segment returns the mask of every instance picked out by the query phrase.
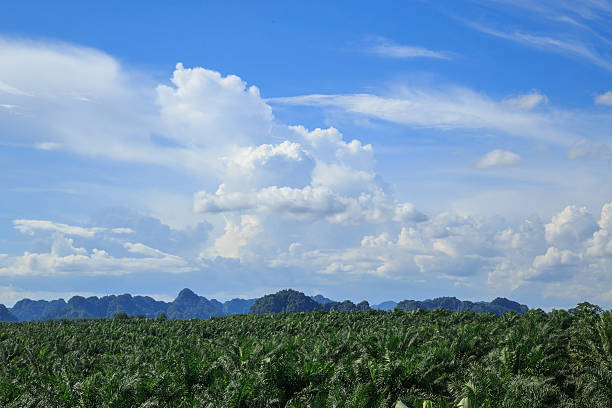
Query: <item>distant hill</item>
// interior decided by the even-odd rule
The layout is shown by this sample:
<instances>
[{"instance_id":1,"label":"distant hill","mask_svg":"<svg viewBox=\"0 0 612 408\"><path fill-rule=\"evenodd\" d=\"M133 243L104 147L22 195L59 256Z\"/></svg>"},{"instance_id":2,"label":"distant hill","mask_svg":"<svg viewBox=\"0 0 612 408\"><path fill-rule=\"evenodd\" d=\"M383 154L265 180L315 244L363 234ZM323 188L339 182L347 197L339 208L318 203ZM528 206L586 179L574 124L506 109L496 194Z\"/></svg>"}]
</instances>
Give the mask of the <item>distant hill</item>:
<instances>
[{"instance_id":1,"label":"distant hill","mask_svg":"<svg viewBox=\"0 0 612 408\"><path fill-rule=\"evenodd\" d=\"M4 305L0 304L0 322L9 322L18 321L18 318L11 313Z\"/></svg>"},{"instance_id":2,"label":"distant hill","mask_svg":"<svg viewBox=\"0 0 612 408\"><path fill-rule=\"evenodd\" d=\"M383 310L387 311L392 310L397 306L397 302L393 301L386 301L379 304L373 305L372 304L371 308L377 310Z\"/></svg>"},{"instance_id":3,"label":"distant hill","mask_svg":"<svg viewBox=\"0 0 612 408\"><path fill-rule=\"evenodd\" d=\"M28 299L24 299L17 302L11 309L11 313L17 317L21 321L28 321L46 319L57 313L57 310L62 309L66 306L66 302L62 299L55 300L51 301L41 300L36 301Z\"/></svg>"},{"instance_id":4,"label":"distant hill","mask_svg":"<svg viewBox=\"0 0 612 408\"><path fill-rule=\"evenodd\" d=\"M131 315L143 315L150 318L165 314L168 318L179 319L198 318L207 319L212 317L251 313L250 314L296 312L307 312L315 310L330 311L347 311L392 310L396 308L408 311L419 309L430 310L442 308L454 311L470 310L479 313L491 312L500 315L511 310L519 314L527 312L529 307L504 298L497 298L491 302L478 302L462 301L453 297L443 297L425 301L407 300L397 303L390 301L370 306L366 300L356 304L349 300L340 302L331 300L322 295L308 296L301 292L289 289L255 299L243 299L237 298L224 302L200 296L186 288L181 291L173 302L159 301L147 296L133 296L129 294L91 297L74 296L66 302L63 298L50 301L25 299L18 301L10 310L0 304L0 321L24 321L54 319L111 318L116 314L122 312Z\"/></svg>"},{"instance_id":5,"label":"distant hill","mask_svg":"<svg viewBox=\"0 0 612 408\"><path fill-rule=\"evenodd\" d=\"M257 299L244 299L237 298L227 301L223 304L223 310L224 314L228 315L237 314L247 314L252 305L254 304Z\"/></svg>"},{"instance_id":6,"label":"distant hill","mask_svg":"<svg viewBox=\"0 0 612 408\"><path fill-rule=\"evenodd\" d=\"M61 299L51 301L23 299L19 301L10 309L10 313L20 321L74 318L112 318L116 313L124 312L130 315L144 315L149 318L158 316L163 313L169 318L202 318L206 319L215 316L223 316L233 314L246 314L256 299L235 299L222 303L214 299L210 300L204 297L199 296L189 289L183 289L173 302L158 301L148 296L133 296L129 294L98 297L94 296L90 297L74 296L67 302Z\"/></svg>"},{"instance_id":7,"label":"distant hill","mask_svg":"<svg viewBox=\"0 0 612 408\"><path fill-rule=\"evenodd\" d=\"M514 311L518 314L526 313L529 310L527 306L504 298L497 298L490 302L480 302L462 301L454 297L443 297L430 300L421 301L409 300L405 300L397 304L397 308L407 311L411 311L419 309L429 310L430 311L439 308L445 309L457 312L466 311L472 311L478 313L486 313L490 312L499 315L510 311Z\"/></svg>"},{"instance_id":8,"label":"distant hill","mask_svg":"<svg viewBox=\"0 0 612 408\"><path fill-rule=\"evenodd\" d=\"M318 294L314 296L310 296L312 299L321 304L329 303L330 302L334 302L334 300L327 298L320 294Z\"/></svg>"},{"instance_id":9,"label":"distant hill","mask_svg":"<svg viewBox=\"0 0 612 408\"><path fill-rule=\"evenodd\" d=\"M109 318L120 312L135 315L143 314L149 317L154 317L167 312L168 303L145 296L132 296L127 294L117 296L112 295L99 298L94 296L90 297L74 296L67 303L62 299L51 301L40 300L36 301L25 299L17 302L10 311L18 317L20 321L71 318Z\"/></svg>"},{"instance_id":10,"label":"distant hill","mask_svg":"<svg viewBox=\"0 0 612 408\"><path fill-rule=\"evenodd\" d=\"M363 301L357 304L357 305L349 300L346 300L342 302L328 302L321 305L320 309L327 311L366 311L370 310L369 302Z\"/></svg>"},{"instance_id":11,"label":"distant hill","mask_svg":"<svg viewBox=\"0 0 612 408\"><path fill-rule=\"evenodd\" d=\"M166 313L168 318L198 318L207 319L214 316L222 316L223 304L215 300L208 300L207 298L199 296L189 289L183 289L174 301L169 304Z\"/></svg>"},{"instance_id":12,"label":"distant hill","mask_svg":"<svg viewBox=\"0 0 612 408\"><path fill-rule=\"evenodd\" d=\"M320 310L321 305L310 297L300 292L289 289L280 291L275 294L266 295L256 300L249 310L249 314L276 313L305 312L310 312L316 310Z\"/></svg>"},{"instance_id":13,"label":"distant hill","mask_svg":"<svg viewBox=\"0 0 612 408\"><path fill-rule=\"evenodd\" d=\"M310 297L299 291L289 289L280 291L275 294L268 295L256 300L249 312L251 314L274 313L299 312L308 312L316 310L331 311L366 311L371 310L367 301L363 301L356 305L348 299L342 302L329 301L324 303L318 302L314 299L323 300L330 300L320 295Z\"/></svg>"}]
</instances>

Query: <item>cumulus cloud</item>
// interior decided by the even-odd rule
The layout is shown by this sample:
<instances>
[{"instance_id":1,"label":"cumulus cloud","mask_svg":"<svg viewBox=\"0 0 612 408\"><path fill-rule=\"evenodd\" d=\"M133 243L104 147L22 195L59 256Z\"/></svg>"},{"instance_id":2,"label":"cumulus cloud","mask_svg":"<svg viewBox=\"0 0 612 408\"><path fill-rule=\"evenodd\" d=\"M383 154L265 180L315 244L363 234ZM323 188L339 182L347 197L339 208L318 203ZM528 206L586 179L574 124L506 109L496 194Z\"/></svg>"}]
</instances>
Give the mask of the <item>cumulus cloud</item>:
<instances>
[{"instance_id":1,"label":"cumulus cloud","mask_svg":"<svg viewBox=\"0 0 612 408\"><path fill-rule=\"evenodd\" d=\"M164 121L176 142L198 149L208 149L210 154L217 154L215 172L220 184L215 194L203 190L194 195L194 210L204 214L220 214L238 212L245 215L265 212L302 219L323 219L335 223L384 222L392 220L406 222L425 218L410 204L396 202L382 187L375 172L372 146L356 140L345 141L343 135L335 128L308 130L302 126L286 126L274 122L270 106L260 97L258 88L248 86L238 77L230 75L223 77L219 73L201 68L187 69L178 64L172 79L173 86L159 86L157 91ZM273 138L285 140L275 143L266 142ZM218 138L221 134L225 136L221 144Z\"/></svg>"},{"instance_id":2,"label":"cumulus cloud","mask_svg":"<svg viewBox=\"0 0 612 408\"><path fill-rule=\"evenodd\" d=\"M537 255L533 262L533 267L537 269L541 269L565 266L570 265L576 265L580 262L580 257L572 252L568 250L560 250L555 247L549 247L547 251L544 255Z\"/></svg>"},{"instance_id":3,"label":"cumulus cloud","mask_svg":"<svg viewBox=\"0 0 612 408\"><path fill-rule=\"evenodd\" d=\"M357 140L345 141L342 134L334 128L308 130L302 126L285 127L283 134L290 139L278 144L264 144L234 150L232 155L222 157L226 164L225 171L219 173L223 181L214 194L202 190L194 195L194 211L202 213L212 214L235 213L264 213L300 219L323 219L332 223L357 224L363 222L409 222L422 221L426 217L411 204L398 202L384 190L375 172L372 146Z\"/></svg>"},{"instance_id":4,"label":"cumulus cloud","mask_svg":"<svg viewBox=\"0 0 612 408\"><path fill-rule=\"evenodd\" d=\"M270 100L263 99L258 89L236 76L178 64L169 83L155 86L128 74L114 58L94 50L76 47L2 41L0 56L9 60L16 55L16 66L0 66L2 97L20 114L9 116L7 108L0 111L0 129L23 128L24 142L46 154L64 150L83 155L172 167L201 180L193 201L196 224L184 229L169 228L157 219L117 209L96 214L86 227L41 220L14 220L15 230L48 241L48 251L37 248L19 255L0 254L0 274L6 276L90 276L144 273L181 273L199 271L215 262L226 262L260 271L273 268L337 284L347 276L357 279L368 276L409 281L445 281L508 289L523 287L545 276L551 282L562 278L571 284L587 275L593 284L611 283L606 273L611 258L609 207L604 207L599 222L585 210L570 206L547 221L532 219L517 223L444 213L427 217L411 203L396 198L377 172L374 148L367 141L347 137L334 127L310 129L285 125L273 116L271 103L320 106L417 128L488 132L572 147L579 130L608 135L610 119L591 121L591 117L546 106L547 98L537 92L496 100L466 88L420 89L397 86L394 95L316 95ZM518 154L496 149L482 158L481 168L515 165L521 160ZM49 67L41 79L32 65ZM550 273L557 268L564 268L564 274ZM0 132L4 143L9 132Z\"/></svg>"},{"instance_id":5,"label":"cumulus cloud","mask_svg":"<svg viewBox=\"0 0 612 408\"><path fill-rule=\"evenodd\" d=\"M96 214L87 228L39 220L16 220L15 228L24 233L48 232L63 234L68 241L55 240L56 252L25 254L21 257L10 257L12 266L5 265L3 272L35 273L36 267L47 272L78 264L85 274L104 269L103 264L115 265L117 270L129 271L146 262L175 263L173 271L186 267L179 262L202 254L247 260L257 239L264 234L272 247L284 241L283 233L318 235L316 231L305 232L314 223L324 231L328 224L357 226L362 223L380 225L406 225L427 219L412 203L396 200L376 172L373 146L356 139L347 139L336 127L310 130L300 125L288 126L277 121L268 102L261 97L259 90L238 77L198 67L188 68L178 63L169 83L155 87L124 69L114 58L95 50L65 45L3 40L2 55L7 58L19 54L16 66L22 66L21 70L3 66L0 71L9 103L26 109L25 113L37 117L36 121L13 117L11 126L21 128L36 124L28 134L33 147L44 150L68 150L82 155L167 166L201 176L209 184L219 185L215 194L203 189L195 194L193 207L211 221L183 230L172 229L149 217L138 216L122 209ZM28 82L27 77L36 77L31 66L24 69L26 59L49 67L44 76ZM296 221L308 221L296 226Z\"/></svg>"},{"instance_id":6,"label":"cumulus cloud","mask_svg":"<svg viewBox=\"0 0 612 408\"><path fill-rule=\"evenodd\" d=\"M376 235L364 235L358 247L325 251L314 249L310 250L300 245L300 251L290 251L274 260L273 265L299 265L303 267L310 263L317 265L319 273L328 275L348 272L355 275L376 275L394 279L438 277L461 280L467 276L475 276L489 261L485 258L493 256L487 228L472 218L459 216L455 214L444 213L410 227L402 227L395 238L386 232Z\"/></svg>"},{"instance_id":7,"label":"cumulus cloud","mask_svg":"<svg viewBox=\"0 0 612 408\"><path fill-rule=\"evenodd\" d=\"M387 232L363 236L359 245L341 249L325 250L293 242L286 251L269 261L270 266L295 267L305 268L312 265L321 276L372 276L411 281L442 279L462 285L476 285L480 288L490 288L506 293L535 284L541 285L550 298L555 294L545 289L561 282L570 287L583 287L586 281L593 286L586 296L599 299L604 296L600 289L611 286L612 278L606 271L612 264L612 202L603 206L600 221L594 225L593 217L583 208L569 206L546 222L537 218L528 219L511 226L494 219L480 219L449 213L443 213L410 227L402 227L396 235Z\"/></svg>"},{"instance_id":8,"label":"cumulus cloud","mask_svg":"<svg viewBox=\"0 0 612 408\"><path fill-rule=\"evenodd\" d=\"M186 259L150 247L141 243L126 242L122 245L132 254L137 256L115 256L105 250L94 247L89 249L75 245L74 239L66 236L65 234L82 237L92 238L94 234L84 228L60 224L59 228L46 228L46 225L41 228L28 229L24 228L19 230L24 233L34 234L38 231L48 229L53 230L49 251L36 253L26 252L22 255L12 256L5 254L0 258L0 275L9 277L22 276L71 276L122 275L155 271L167 273L183 273L195 270L192 264ZM17 224L21 226L28 224ZM34 224L37 226L45 224Z\"/></svg>"},{"instance_id":9,"label":"cumulus cloud","mask_svg":"<svg viewBox=\"0 0 612 408\"><path fill-rule=\"evenodd\" d=\"M143 216L125 209L115 208L102 211L94 216L92 222L95 226L86 227L65 224L42 220L14 220L14 227L19 233L35 236L39 244L36 251L26 251L21 255L0 254L0 274L8 277L47 276L100 276L107 275L116 276L150 272L167 273L181 273L192 272L201 267L196 259L208 238L210 224L202 223L182 230L172 229L153 217ZM47 242L49 251L40 251L40 246Z\"/></svg>"},{"instance_id":10,"label":"cumulus cloud","mask_svg":"<svg viewBox=\"0 0 612 408\"><path fill-rule=\"evenodd\" d=\"M216 256L227 258L233 258L245 260L253 256L253 252L251 248L252 240L258 236L262 231L262 226L256 216L249 215L242 215L239 223L234 223L230 220L226 220L225 233L215 240L213 248L209 251L208 255L213 257Z\"/></svg>"},{"instance_id":11,"label":"cumulus cloud","mask_svg":"<svg viewBox=\"0 0 612 408\"><path fill-rule=\"evenodd\" d=\"M89 223L107 231L107 233L98 235L101 239L94 241L95 246L104 244L108 250L118 251L128 248L122 245L127 241L140 243L150 247L182 256L189 257L198 254L207 243L212 226L206 222L200 222L182 229L174 228L164 224L157 218L140 214L127 208L107 208L92 215ZM111 247L111 243L121 243Z\"/></svg>"},{"instance_id":12,"label":"cumulus cloud","mask_svg":"<svg viewBox=\"0 0 612 408\"><path fill-rule=\"evenodd\" d=\"M235 149L229 154L221 158L224 165L222 176L227 187L233 190L238 190L267 187L271 186L304 187L310 183L312 170L315 165L314 159L299 143L286 140L278 144L264 144L257 146L249 146Z\"/></svg>"},{"instance_id":13,"label":"cumulus cloud","mask_svg":"<svg viewBox=\"0 0 612 408\"><path fill-rule=\"evenodd\" d=\"M11 62L0 67L2 81L3 104L15 109L0 109L0 142L25 144L41 150L69 151L80 155L102 157L107 159L166 166L203 177L211 173L219 163L218 157L237 145L246 145L266 139L273 124L271 109L260 97L257 87L247 85L239 78L233 75L223 76L218 72L201 68L188 69L179 64L173 74L170 85L157 85L140 73L127 70L114 58L102 52L89 48L57 43L10 40L0 37L0 59ZM21 132L8 131L20 128ZM19 135L19 141L11 139Z\"/></svg>"},{"instance_id":14,"label":"cumulus cloud","mask_svg":"<svg viewBox=\"0 0 612 408\"><path fill-rule=\"evenodd\" d=\"M226 193L222 184L214 195L203 191L196 194L194 201L194 210L198 212L209 213L242 212L256 211L307 219L324 218L330 222L337 223L382 222L393 220L407 222L421 221L427 218L410 203L395 203L381 191L370 194L362 194L358 197L349 197L341 196L324 187L315 187L307 186L302 189L298 189L287 187L269 187L250 193L237 192L233 193Z\"/></svg>"},{"instance_id":15,"label":"cumulus cloud","mask_svg":"<svg viewBox=\"0 0 612 408\"><path fill-rule=\"evenodd\" d=\"M545 225L545 236L548 243L564 248L574 248L580 243L591 237L597 228L597 222L589 212L586 207L578 207L573 205L567 206L564 210L552 217L551 222Z\"/></svg>"},{"instance_id":16,"label":"cumulus cloud","mask_svg":"<svg viewBox=\"0 0 612 408\"><path fill-rule=\"evenodd\" d=\"M285 141L277 145L265 144L255 147L251 146L238 150L234 156L227 159L238 166L250 170L265 164L274 159L279 158L296 161L303 161L305 153L299 144L288 141Z\"/></svg>"},{"instance_id":17,"label":"cumulus cloud","mask_svg":"<svg viewBox=\"0 0 612 408\"><path fill-rule=\"evenodd\" d=\"M238 145L251 142L255 138L264 138L269 134L273 117L271 108L264 102L257 87L248 85L240 78L234 75L223 76L218 72L201 68L185 68L180 62L176 67L171 80L174 86L158 85L157 90L157 100L161 110L161 115L168 132L168 136L179 143L192 147L212 147L226 139Z\"/></svg>"},{"instance_id":18,"label":"cumulus cloud","mask_svg":"<svg viewBox=\"0 0 612 408\"><path fill-rule=\"evenodd\" d=\"M561 281L568 285L584 285L586 281L593 286L588 296L599 299L603 295L598 288L608 287L612 282L607 270L612 264L612 202L603 206L598 220L583 207L568 206L546 222L535 217L512 225L496 219L477 218L451 213L442 213L416 223L395 228L387 223L383 232L362 235L354 246L349 241L335 245L321 238L308 242L302 240L309 235L303 224L294 224L292 233L275 234L269 218L248 214L227 217L223 234L214 239L213 244L200 253L200 260L212 260L219 258L237 259L245 265L311 271L322 279L332 279L337 282L351 277L368 276L392 280L413 281L443 280L461 285L496 288L504 293L534 284L543 285L543 290ZM62 232L54 228L48 252L25 253L20 256L0 255L0 274L11 277L20 276L121 275L156 271L170 273L181 273L199 270L206 266L196 258L178 256L134 240L139 231L112 236L123 239L121 246L128 251L122 257L99 247L79 245L65 233L81 230L63 227ZM279 252L279 236L286 240L286 250ZM74 233L78 239L92 239Z\"/></svg>"},{"instance_id":19,"label":"cumulus cloud","mask_svg":"<svg viewBox=\"0 0 612 408\"><path fill-rule=\"evenodd\" d=\"M587 253L590 256L598 258L612 257L612 203L609 203L603 206L598 224L599 229L593 235L592 239L588 242Z\"/></svg>"},{"instance_id":20,"label":"cumulus cloud","mask_svg":"<svg viewBox=\"0 0 612 408\"><path fill-rule=\"evenodd\" d=\"M52 253L25 253L21 256L5 259L0 269L0 275L7 276L68 276L72 275L83 276L110 275L121 275L156 271L168 273L182 273L195 270L184 260L175 256L129 258L131 257L115 258L105 251L94 248L91 252L85 252L78 250L74 253L63 256Z\"/></svg>"}]
</instances>

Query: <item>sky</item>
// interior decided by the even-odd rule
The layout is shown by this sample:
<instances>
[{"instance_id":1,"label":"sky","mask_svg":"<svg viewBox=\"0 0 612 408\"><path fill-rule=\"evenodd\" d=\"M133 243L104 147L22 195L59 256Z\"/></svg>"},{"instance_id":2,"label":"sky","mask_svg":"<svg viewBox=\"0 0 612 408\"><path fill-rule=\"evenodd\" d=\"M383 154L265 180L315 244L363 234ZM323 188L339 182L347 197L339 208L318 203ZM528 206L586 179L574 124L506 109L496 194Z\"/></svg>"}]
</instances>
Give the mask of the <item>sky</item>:
<instances>
[{"instance_id":1,"label":"sky","mask_svg":"<svg viewBox=\"0 0 612 408\"><path fill-rule=\"evenodd\" d=\"M546 310L571 307L585 301L612 308L612 3L606 0L496 0L377 2L331 1L51 2L23 0L0 12L0 302L10 307L18 300L130 293L170 300L185 286L208 298L258 297L287 287L340 300L380 302L452 296L475 301L505 297Z\"/></svg>"}]
</instances>

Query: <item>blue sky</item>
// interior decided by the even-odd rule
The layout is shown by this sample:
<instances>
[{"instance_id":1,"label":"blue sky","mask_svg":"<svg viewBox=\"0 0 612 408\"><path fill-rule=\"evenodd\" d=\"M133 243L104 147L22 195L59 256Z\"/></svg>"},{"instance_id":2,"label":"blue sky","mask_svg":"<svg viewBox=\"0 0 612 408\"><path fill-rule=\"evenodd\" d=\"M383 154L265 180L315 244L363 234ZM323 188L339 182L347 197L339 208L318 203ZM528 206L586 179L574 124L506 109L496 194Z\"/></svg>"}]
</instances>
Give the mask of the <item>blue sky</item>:
<instances>
[{"instance_id":1,"label":"blue sky","mask_svg":"<svg viewBox=\"0 0 612 408\"><path fill-rule=\"evenodd\" d=\"M605 1L542 1L475 0L462 2L285 2L53 2L22 2L0 14L0 303L11 305L20 298L66 298L76 294L139 293L171 300L183 286L217 299L258 296L289 287L338 299L381 301L451 296L482 301L502 295L541 308L570 307L585 300L612 308L612 3Z\"/></svg>"}]
</instances>

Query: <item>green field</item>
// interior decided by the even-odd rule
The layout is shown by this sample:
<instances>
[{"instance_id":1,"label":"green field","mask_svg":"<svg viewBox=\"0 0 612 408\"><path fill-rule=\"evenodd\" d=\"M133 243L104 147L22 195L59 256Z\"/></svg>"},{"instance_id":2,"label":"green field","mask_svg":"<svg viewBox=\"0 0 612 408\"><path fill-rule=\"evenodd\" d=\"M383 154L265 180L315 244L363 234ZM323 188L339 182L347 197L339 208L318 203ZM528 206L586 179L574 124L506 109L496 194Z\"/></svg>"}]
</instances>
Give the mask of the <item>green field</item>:
<instances>
[{"instance_id":1,"label":"green field","mask_svg":"<svg viewBox=\"0 0 612 408\"><path fill-rule=\"evenodd\" d=\"M508 313L500 317L491 314L455 313L442 310L406 312L321 312L267 315L238 315L208 320L117 319L111 320L0 323L0 406L5 407L286 407L393 407L399 399L408 407L441 407L461 405L475 407L612 407L612 312L603 312L594 305L582 304L575 309L547 313L534 309L523 315Z\"/></svg>"}]
</instances>

